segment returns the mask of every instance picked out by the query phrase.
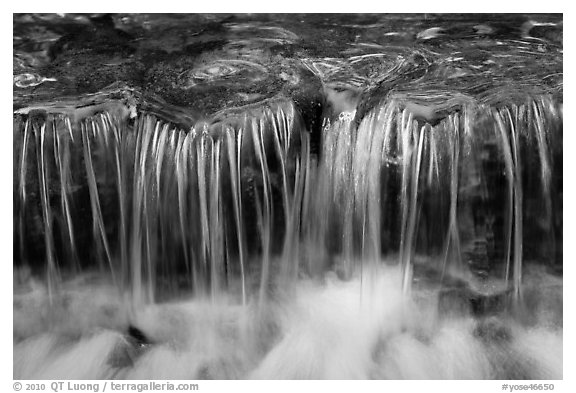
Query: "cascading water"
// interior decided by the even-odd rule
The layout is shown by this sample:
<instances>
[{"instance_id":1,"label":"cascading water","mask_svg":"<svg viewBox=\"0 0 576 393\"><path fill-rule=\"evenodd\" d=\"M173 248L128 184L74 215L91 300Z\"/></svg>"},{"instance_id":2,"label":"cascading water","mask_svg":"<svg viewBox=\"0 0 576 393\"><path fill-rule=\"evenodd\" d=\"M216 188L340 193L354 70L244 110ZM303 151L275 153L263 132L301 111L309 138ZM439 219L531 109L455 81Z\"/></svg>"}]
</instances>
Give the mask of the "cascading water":
<instances>
[{"instance_id":1,"label":"cascading water","mask_svg":"<svg viewBox=\"0 0 576 393\"><path fill-rule=\"evenodd\" d=\"M562 108L561 17L546 16L551 22L525 21L512 33L495 22L471 16L459 25L440 16L430 22L419 21L420 32L400 31L401 17L375 16L379 23L333 16L321 21L359 34L351 49L341 48L338 56L318 53L322 39L299 52L297 48L311 32L284 29L292 17L283 15L269 21L242 15L216 22L206 15L202 33L228 40L222 49L185 48L182 55L163 55L151 68L153 92L131 80L72 95L63 81L64 97L56 98L49 87L32 95L15 89L14 140L14 378L30 378L235 378L562 379ZM15 16L15 32L33 22L58 35L63 25L92 26L111 35L145 36L136 54L145 63L155 42L138 28L149 17L155 34L166 35L163 17L117 16L112 27L104 16L58 16ZM36 57L64 70L76 44L61 38L64 53ZM549 62L547 71L528 70L528 62L542 58ZM16 45L15 59L30 61L28 45ZM550 27L541 38L529 36L534 26ZM49 70L34 64L17 64L14 73L30 68ZM21 76L15 77L17 89L28 89ZM427 23L443 24L441 30L425 29ZM486 49L489 42L512 50ZM102 68L112 61L103 50ZM370 26L383 30L374 36L366 30ZM114 51L114 70L122 68ZM180 21L164 16L180 30ZM98 37L91 45L105 45Z\"/></svg>"}]
</instances>

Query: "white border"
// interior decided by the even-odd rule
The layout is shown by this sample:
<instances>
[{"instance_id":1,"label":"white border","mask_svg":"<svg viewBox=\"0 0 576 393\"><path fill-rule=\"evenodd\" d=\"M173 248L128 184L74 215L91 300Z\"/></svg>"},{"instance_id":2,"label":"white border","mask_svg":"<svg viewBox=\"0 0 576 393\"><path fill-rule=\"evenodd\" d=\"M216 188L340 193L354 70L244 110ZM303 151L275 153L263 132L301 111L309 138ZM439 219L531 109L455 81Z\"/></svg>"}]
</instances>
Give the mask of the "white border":
<instances>
[{"instance_id":1,"label":"white border","mask_svg":"<svg viewBox=\"0 0 576 393\"><path fill-rule=\"evenodd\" d=\"M557 12L564 13L564 27L565 69L574 70L574 25L576 21L567 1L540 1L531 3L496 0L485 0L478 2L437 0L402 2L378 0L356 0L349 2L323 2L306 0L274 1L256 1L252 0L234 1L173 1L147 2L101 0L97 2L61 1L42 2L27 0L20 3L2 4L2 51L3 57L1 78L5 116L1 117L4 124L5 139L0 145L0 183L4 192L0 194L1 222L1 247L6 259L0 266L1 309L0 338L2 345L0 391L12 391L12 270L12 228L13 224L11 187L13 183L12 160L12 81L10 72L12 47L12 12L92 12L96 11L133 12L277 12L325 12L336 13L377 12L531 12L542 13ZM499 392L504 381L284 381L280 382L264 381L199 381L202 392L213 391L285 392L306 391L353 391L366 392L387 390L397 392L414 391L463 392ZM574 274L575 250L572 246L573 226L576 222L575 209L571 203L574 199L574 175L576 171L576 154L570 154L576 147L576 135L568 126L564 134L565 153L564 158L564 245L564 277L568 277L564 293L564 360L564 381L541 381L555 383L555 392L575 392L576 372L572 371L576 360L574 356L575 341L574 306ZM566 124L571 125L570 114L574 107L574 72L568 72L564 77L564 102L569 111ZM539 381L525 381L525 383L536 383Z\"/></svg>"}]
</instances>

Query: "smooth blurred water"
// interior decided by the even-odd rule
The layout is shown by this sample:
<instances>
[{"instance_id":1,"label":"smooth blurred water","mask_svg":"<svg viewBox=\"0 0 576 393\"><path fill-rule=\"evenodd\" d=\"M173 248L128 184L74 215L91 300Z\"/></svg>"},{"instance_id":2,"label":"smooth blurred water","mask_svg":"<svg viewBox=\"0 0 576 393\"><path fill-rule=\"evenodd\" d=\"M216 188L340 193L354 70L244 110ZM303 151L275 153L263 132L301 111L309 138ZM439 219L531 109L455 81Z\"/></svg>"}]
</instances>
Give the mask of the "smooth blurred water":
<instances>
[{"instance_id":1,"label":"smooth blurred water","mask_svg":"<svg viewBox=\"0 0 576 393\"><path fill-rule=\"evenodd\" d=\"M562 377L562 17L552 15L14 15L14 378L458 378L554 379Z\"/></svg>"},{"instance_id":2,"label":"smooth blurred water","mask_svg":"<svg viewBox=\"0 0 576 393\"><path fill-rule=\"evenodd\" d=\"M15 332L14 377L18 379L36 378L47 379L69 378L76 379L118 378L141 379L255 378L274 379L548 379L562 378L561 280L538 271L534 272L539 284L526 284L526 291L535 293L539 301L532 301L528 312L530 320L523 321L502 313L478 317L466 310L450 306L450 313L439 305L439 287L424 285L413 291L411 299L402 294L399 268L376 268L363 282L357 276L346 282L330 275L323 283L302 279L286 292L277 292L264 309L254 299L246 307L240 304L237 297L223 294L214 299L188 299L136 308L122 302L117 291L104 281L86 276L64 283L63 298L47 314L46 288L39 283L31 292L15 294L14 322ZM124 333L129 325L137 327L148 339L145 344Z\"/></svg>"}]
</instances>

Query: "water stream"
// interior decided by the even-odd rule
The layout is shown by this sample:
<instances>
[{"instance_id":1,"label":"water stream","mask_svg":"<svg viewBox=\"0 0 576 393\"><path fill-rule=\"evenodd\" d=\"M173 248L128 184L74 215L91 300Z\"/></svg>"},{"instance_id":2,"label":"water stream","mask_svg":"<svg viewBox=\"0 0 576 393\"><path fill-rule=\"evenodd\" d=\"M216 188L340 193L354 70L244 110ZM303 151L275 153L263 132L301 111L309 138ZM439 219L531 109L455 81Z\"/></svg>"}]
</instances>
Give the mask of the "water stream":
<instances>
[{"instance_id":1,"label":"water stream","mask_svg":"<svg viewBox=\"0 0 576 393\"><path fill-rule=\"evenodd\" d=\"M562 16L416 15L18 15L14 15L14 378L69 379L321 378L342 379L562 379ZM77 37L92 37L82 45Z\"/></svg>"}]
</instances>

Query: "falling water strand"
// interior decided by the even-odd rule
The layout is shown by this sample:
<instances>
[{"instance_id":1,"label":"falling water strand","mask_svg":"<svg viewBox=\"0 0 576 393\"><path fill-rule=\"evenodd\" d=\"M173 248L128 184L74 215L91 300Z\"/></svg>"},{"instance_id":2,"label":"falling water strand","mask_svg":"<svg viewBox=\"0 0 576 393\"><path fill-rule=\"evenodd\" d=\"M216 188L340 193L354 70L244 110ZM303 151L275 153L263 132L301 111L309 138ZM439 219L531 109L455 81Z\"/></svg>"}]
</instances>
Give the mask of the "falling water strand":
<instances>
[{"instance_id":1,"label":"falling water strand","mask_svg":"<svg viewBox=\"0 0 576 393\"><path fill-rule=\"evenodd\" d=\"M20 251L22 258L26 260L26 251L24 235L26 231L27 194L26 186L27 174L27 164L30 135L30 131L31 123L30 119L27 119L24 124L21 157L19 179L19 197L20 201L19 212L19 235Z\"/></svg>"},{"instance_id":2,"label":"falling water strand","mask_svg":"<svg viewBox=\"0 0 576 393\"><path fill-rule=\"evenodd\" d=\"M396 103L392 102L383 106L378 110L372 113L362 121L358 129L358 135L354 155L355 212L358 218L358 222L362 223L363 233L360 253L362 261L373 265L380 260L381 246L382 207L386 199L386 191L390 162L390 143L396 109Z\"/></svg>"},{"instance_id":3,"label":"falling water strand","mask_svg":"<svg viewBox=\"0 0 576 393\"><path fill-rule=\"evenodd\" d=\"M63 127L54 127L54 149L59 176L61 199L61 208L65 219L66 229L64 237L68 239L69 257L71 264L76 271L80 270L77 256L76 244L74 236L75 233L72 218L72 213L69 199L71 178L70 167L70 145L68 141L68 137L73 144L73 137L71 125L68 119L64 119L65 123ZM59 119L58 123L61 124L62 119Z\"/></svg>"},{"instance_id":4,"label":"falling water strand","mask_svg":"<svg viewBox=\"0 0 576 393\"><path fill-rule=\"evenodd\" d=\"M198 184L201 234L200 247L200 264L199 269L202 276L206 277L209 269L208 263L217 263L216 260L210 262L210 231L211 223L209 219L209 188L208 183L209 169L207 170L206 165L210 164L209 159L212 155L212 141L208 134L202 130L200 135L196 142L196 164L197 172L196 177ZM212 198L217 198L217 195L212 195ZM202 281L200 279L198 286Z\"/></svg>"},{"instance_id":5,"label":"falling water strand","mask_svg":"<svg viewBox=\"0 0 576 393\"><path fill-rule=\"evenodd\" d=\"M324 141L321 162L319 169L319 175L321 183L320 192L316 193L315 207L318 213L321 224L318 228L319 237L318 242L322 244L329 243L332 239L337 239L338 244L334 245L334 250L330 250L331 253L336 251L340 253L339 270L346 276L351 276L354 260L353 237L354 231L353 227L354 197L353 174L352 170L354 147L354 112L343 112L332 122L328 121L325 126L323 132ZM348 212L341 215L340 212Z\"/></svg>"},{"instance_id":6,"label":"falling water strand","mask_svg":"<svg viewBox=\"0 0 576 393\"><path fill-rule=\"evenodd\" d=\"M153 160L155 167L155 177L156 191L155 195L158 226L160 240L159 241L160 255L167 255L169 230L167 228L166 218L162 211L166 208L163 205L164 196L163 192L163 178L161 175L166 152L169 148L169 134L170 132L168 124L163 124L158 138ZM171 261L166 261L166 263L161 265L164 270L169 276L172 265Z\"/></svg>"},{"instance_id":7,"label":"falling water strand","mask_svg":"<svg viewBox=\"0 0 576 393\"><path fill-rule=\"evenodd\" d=\"M536 130L535 130L540 161L542 189L542 197L544 201L545 221L545 227L549 241L553 243L553 248L555 248L554 240L555 238L553 228L551 188L551 170L550 154L546 128L543 117L544 112L543 103L534 101L532 104L533 123L535 124Z\"/></svg>"},{"instance_id":8,"label":"falling water strand","mask_svg":"<svg viewBox=\"0 0 576 393\"><path fill-rule=\"evenodd\" d=\"M150 136L147 122L152 121L148 118L144 117L139 119L137 124L138 134L137 145L134 164L133 198L132 201L132 236L130 240L131 247L131 263L130 261L132 280L132 300L137 304L145 303L147 299L142 277L143 254L141 245L143 236L143 214L142 210L143 206L143 201L146 197L145 182L145 169L146 151Z\"/></svg>"},{"instance_id":9,"label":"falling water strand","mask_svg":"<svg viewBox=\"0 0 576 393\"><path fill-rule=\"evenodd\" d=\"M103 245L106 259L109 265L111 273L114 278L114 270L112 265L112 261L105 230L105 226L103 220L100 201L92 157L88 129L90 128L94 134L95 128L93 121L81 122L81 129L84 152L84 159L87 177L92 212L93 226L93 231L94 239L97 243L99 248L101 243Z\"/></svg>"},{"instance_id":10,"label":"falling water strand","mask_svg":"<svg viewBox=\"0 0 576 393\"><path fill-rule=\"evenodd\" d=\"M155 181L154 171L150 169L155 167L155 153L156 145L161 126L161 123L154 118L150 118L149 127L149 132L153 133L152 138L145 150L148 156L145 165L145 170L143 173L145 186L143 196L143 205L141 211L143 217L145 232L145 257L146 293L146 297L150 303L154 300L155 292L157 249L157 233L158 227L157 210L157 206L154 200L156 194L155 189L158 187Z\"/></svg>"},{"instance_id":11,"label":"falling water strand","mask_svg":"<svg viewBox=\"0 0 576 393\"><path fill-rule=\"evenodd\" d=\"M292 213L294 208L290 195L288 186L287 159L288 150L290 146L290 136L289 131L290 127L287 123L287 119L283 111L280 109L277 117L267 111L267 115L271 119L272 129L272 139L276 155L280 162L280 170L282 178L282 195L284 219L284 242L282 254L282 258L284 270L283 274L286 276L293 276L296 272L291 262L297 257L297 242L294 242L294 237Z\"/></svg>"},{"instance_id":12,"label":"falling water strand","mask_svg":"<svg viewBox=\"0 0 576 393\"><path fill-rule=\"evenodd\" d=\"M187 242L187 228L188 226L186 218L186 196L188 184L188 150L183 148L183 145L185 138L184 132L180 131L176 133L178 138L175 151L175 162L177 185L177 191L178 201L177 206L180 234L185 265L189 275L193 274L190 261L189 250Z\"/></svg>"},{"instance_id":13,"label":"falling water strand","mask_svg":"<svg viewBox=\"0 0 576 393\"><path fill-rule=\"evenodd\" d=\"M273 215L271 200L271 191L270 176L266 159L267 157L263 139L263 124L261 121L253 120L250 126L252 139L256 156L260 169L263 183L262 188L263 208L261 208L262 204L257 191L255 196L257 207L257 217L262 249L262 260L261 269L262 267L259 295L259 304L262 306L266 298L266 293L269 281L271 235Z\"/></svg>"},{"instance_id":14,"label":"falling water strand","mask_svg":"<svg viewBox=\"0 0 576 393\"><path fill-rule=\"evenodd\" d=\"M448 137L450 148L450 199L449 222L448 232L446 237L442 269L442 278L446 273L450 251L455 249L453 256L456 257L460 266L460 244L457 217L458 184L459 170L460 142L460 124L458 115L455 114L447 126L450 131Z\"/></svg>"},{"instance_id":15,"label":"falling water strand","mask_svg":"<svg viewBox=\"0 0 576 393\"><path fill-rule=\"evenodd\" d=\"M128 246L128 230L127 226L128 218L127 214L126 177L127 168L125 162L125 150L124 145L126 138L121 132L120 127L115 125L109 113L106 113L104 119L106 125L111 131L113 135L114 156L113 161L115 165L116 184L117 188L119 209L119 235L121 274L122 279L121 284L123 286L127 284L127 280L129 269Z\"/></svg>"},{"instance_id":16,"label":"falling water strand","mask_svg":"<svg viewBox=\"0 0 576 393\"><path fill-rule=\"evenodd\" d=\"M416 155L412 154L410 174L410 205L408 209L408 221L402 226L407 228L405 233L406 239L401 242L404 246L401 250L401 258L403 281L402 286L405 293L409 293L411 288L412 274L412 261L413 245L415 241L415 233L418 207L418 189L420 174L421 159L422 155L424 135L426 131L426 125L420 129L418 140L416 147L417 151ZM409 201L403 201L406 205ZM416 140L416 135L413 136ZM417 127L416 123L414 126Z\"/></svg>"},{"instance_id":17,"label":"falling water strand","mask_svg":"<svg viewBox=\"0 0 576 393\"><path fill-rule=\"evenodd\" d=\"M513 121L509 109L507 112L511 127L512 149L514 164L514 226L514 280L513 284L514 292L514 297L517 302L521 300L522 294L521 290L522 276L522 203L523 196L522 193L522 171L521 160L519 150L519 131L517 125L519 122L519 107L514 108L516 121ZM524 109L523 105L520 109Z\"/></svg>"},{"instance_id":18,"label":"falling water strand","mask_svg":"<svg viewBox=\"0 0 576 393\"><path fill-rule=\"evenodd\" d=\"M46 131L47 124L52 125L46 122L41 125L34 124L33 127L36 139L36 146L38 169L38 173L40 192L42 214L44 229L44 235L46 247L47 267L47 279L49 300L52 302L58 279L59 274L56 259L54 245L54 240L52 228L52 209L49 200L49 191L48 186L49 178L47 164L48 164L45 147Z\"/></svg>"},{"instance_id":19,"label":"falling water strand","mask_svg":"<svg viewBox=\"0 0 576 393\"><path fill-rule=\"evenodd\" d=\"M213 299L222 291L222 285L220 281L224 271L224 254L223 250L224 236L222 205L221 172L222 168L221 161L221 140L212 140L212 147L210 177L210 190L209 195L212 196L209 200L210 226L209 239L210 237L210 249L209 258L207 261L211 269L210 275L211 295Z\"/></svg>"},{"instance_id":20,"label":"falling water strand","mask_svg":"<svg viewBox=\"0 0 576 393\"><path fill-rule=\"evenodd\" d=\"M513 161L506 127L504 121L498 112L495 112L494 115L496 119L498 129L500 133L505 169L505 174L508 186L507 189L507 199L505 221L505 237L504 241L505 247L505 257L504 261L505 271L505 278L506 282L509 282L511 255L512 238L513 218L514 185L513 176Z\"/></svg>"},{"instance_id":21,"label":"falling water strand","mask_svg":"<svg viewBox=\"0 0 576 393\"><path fill-rule=\"evenodd\" d=\"M288 213L288 217L289 223L286 230L289 235L286 239L283 248L283 259L289 267L287 276L294 280L297 276L299 266L298 264L300 257L299 246L300 248L301 216L303 207L304 191L309 173L310 141L309 133L304 133L301 137L301 145L300 158L296 163L294 178L295 185L293 195Z\"/></svg>"},{"instance_id":22,"label":"falling water strand","mask_svg":"<svg viewBox=\"0 0 576 393\"><path fill-rule=\"evenodd\" d=\"M156 195L155 190L158 186L155 181L154 171L150 169L155 165L155 153L158 136L162 124L152 117L149 124L153 125L153 136L147 151L149 150L148 157L146 162L145 177L144 181L147 185L144 189L143 205L141 211L144 217L145 237L145 250L146 256L145 260L146 288L146 296L150 303L154 300L155 292L157 249L157 232L158 228L157 209L157 204L153 202Z\"/></svg>"},{"instance_id":23,"label":"falling water strand","mask_svg":"<svg viewBox=\"0 0 576 393\"><path fill-rule=\"evenodd\" d=\"M411 269L409 257L406 253L407 249L406 245L408 238L407 234L410 208L409 201L409 189L412 159L413 149L410 145L412 135L411 131L412 121L412 115L409 111L405 110L400 114L400 133L399 140L402 157L401 192L401 224L400 247L400 254L399 258L402 271L402 283L405 293L409 288L406 282L411 276Z\"/></svg>"},{"instance_id":24,"label":"falling water strand","mask_svg":"<svg viewBox=\"0 0 576 393\"><path fill-rule=\"evenodd\" d=\"M242 212L241 177L241 151L243 132L242 127L236 132L233 128L229 127L225 131L229 166L232 190L232 195L235 225L238 248L238 254L240 269L242 304L246 306L246 279L245 275L246 253L246 247L244 233Z\"/></svg>"}]
</instances>

